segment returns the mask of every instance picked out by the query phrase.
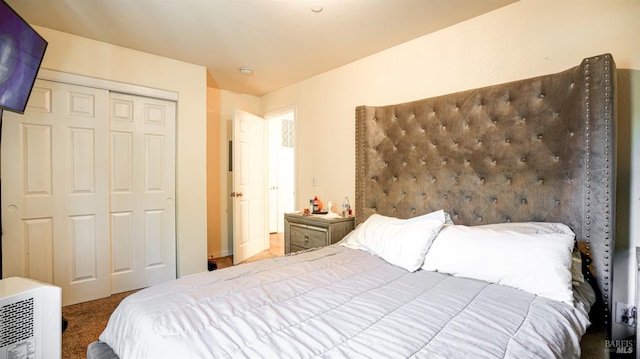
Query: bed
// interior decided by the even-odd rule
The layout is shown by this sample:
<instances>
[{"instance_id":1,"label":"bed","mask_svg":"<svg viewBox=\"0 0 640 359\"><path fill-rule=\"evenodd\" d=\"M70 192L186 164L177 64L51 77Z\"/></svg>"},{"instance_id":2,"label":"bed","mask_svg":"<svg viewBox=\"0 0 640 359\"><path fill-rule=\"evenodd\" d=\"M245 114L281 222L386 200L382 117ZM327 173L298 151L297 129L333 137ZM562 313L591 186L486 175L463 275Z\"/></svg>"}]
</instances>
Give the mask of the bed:
<instances>
[{"instance_id":1,"label":"bed","mask_svg":"<svg viewBox=\"0 0 640 359\"><path fill-rule=\"evenodd\" d=\"M609 53L584 59L580 65L559 73L397 105L383 106L360 106L356 108L356 229L337 244L281 257L188 276L142 290L126 298L112 315L104 332L86 351L89 358L242 358L366 357L405 358L580 358L580 340L591 322L610 329L612 271L615 213L615 64Z\"/></svg>"}]
</instances>

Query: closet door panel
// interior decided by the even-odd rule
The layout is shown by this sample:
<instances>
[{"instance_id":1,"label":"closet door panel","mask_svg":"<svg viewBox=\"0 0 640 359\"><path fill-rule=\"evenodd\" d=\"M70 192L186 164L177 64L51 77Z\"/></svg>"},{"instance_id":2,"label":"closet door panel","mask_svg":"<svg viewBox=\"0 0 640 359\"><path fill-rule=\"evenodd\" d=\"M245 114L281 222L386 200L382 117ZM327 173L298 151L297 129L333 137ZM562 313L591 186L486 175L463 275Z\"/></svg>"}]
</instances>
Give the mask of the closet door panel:
<instances>
[{"instance_id":1,"label":"closet door panel","mask_svg":"<svg viewBox=\"0 0 640 359\"><path fill-rule=\"evenodd\" d=\"M118 212L111 214L111 233L112 255L112 270L114 275L120 274L129 273L135 270L133 252L134 254L133 221L133 212Z\"/></svg>"},{"instance_id":2,"label":"closet door panel","mask_svg":"<svg viewBox=\"0 0 640 359\"><path fill-rule=\"evenodd\" d=\"M3 226L3 276L23 276L45 281L62 287L64 306L111 295L110 275L108 210L109 206L108 173L108 91L37 79L24 116L4 113L2 164L3 182L2 186Z\"/></svg>"},{"instance_id":3,"label":"closet door panel","mask_svg":"<svg viewBox=\"0 0 640 359\"><path fill-rule=\"evenodd\" d=\"M111 93L111 107L110 127L112 148L111 167L112 176L111 199L112 218L117 213L128 213L130 230L112 234L112 241L119 244L112 252L114 267L112 284L114 293L150 286L176 277L175 208L175 102L116 93ZM121 267L131 268L127 270L114 270Z\"/></svg>"},{"instance_id":4,"label":"closet door panel","mask_svg":"<svg viewBox=\"0 0 640 359\"><path fill-rule=\"evenodd\" d=\"M77 283L85 281L92 281L98 279L97 262L97 258L101 255L97 250L101 245L97 243L96 228L96 218L92 215L81 215L79 216L70 216L68 224L72 251L70 254L72 256L71 279L71 283Z\"/></svg>"},{"instance_id":5,"label":"closet door panel","mask_svg":"<svg viewBox=\"0 0 640 359\"><path fill-rule=\"evenodd\" d=\"M51 217L47 218L28 219L23 221L24 229L24 241L26 249L26 257L28 262L25 268L26 277L49 283L53 283L53 250L52 246L53 242L53 221Z\"/></svg>"}]
</instances>

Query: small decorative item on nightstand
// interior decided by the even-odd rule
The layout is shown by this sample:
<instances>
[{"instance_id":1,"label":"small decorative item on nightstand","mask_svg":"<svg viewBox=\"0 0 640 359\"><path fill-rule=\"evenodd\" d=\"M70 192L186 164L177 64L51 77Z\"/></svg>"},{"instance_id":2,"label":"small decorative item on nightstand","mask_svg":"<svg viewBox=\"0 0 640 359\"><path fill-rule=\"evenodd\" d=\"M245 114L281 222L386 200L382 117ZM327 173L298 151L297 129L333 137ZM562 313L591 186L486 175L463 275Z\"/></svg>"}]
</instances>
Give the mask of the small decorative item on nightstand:
<instances>
[{"instance_id":1,"label":"small decorative item on nightstand","mask_svg":"<svg viewBox=\"0 0 640 359\"><path fill-rule=\"evenodd\" d=\"M319 196L315 196L313 200L313 214L324 214L329 213L325 210L324 209L323 202L317 197Z\"/></svg>"},{"instance_id":2,"label":"small decorative item on nightstand","mask_svg":"<svg viewBox=\"0 0 640 359\"><path fill-rule=\"evenodd\" d=\"M284 230L285 236L285 253L289 253L312 248L325 246L336 243L342 239L347 234L354 229L354 217L331 217L311 215L307 216L297 213L285 214L285 226Z\"/></svg>"}]
</instances>

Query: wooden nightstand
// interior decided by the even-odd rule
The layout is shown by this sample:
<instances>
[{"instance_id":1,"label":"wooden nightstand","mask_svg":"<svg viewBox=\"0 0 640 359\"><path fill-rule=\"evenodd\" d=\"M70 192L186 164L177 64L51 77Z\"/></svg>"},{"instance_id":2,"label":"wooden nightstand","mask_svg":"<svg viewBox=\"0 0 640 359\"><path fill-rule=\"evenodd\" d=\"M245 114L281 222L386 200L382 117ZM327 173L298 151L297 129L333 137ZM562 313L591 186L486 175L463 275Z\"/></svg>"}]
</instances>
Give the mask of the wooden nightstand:
<instances>
[{"instance_id":1,"label":"wooden nightstand","mask_svg":"<svg viewBox=\"0 0 640 359\"><path fill-rule=\"evenodd\" d=\"M285 253L289 253L312 248L326 246L338 242L347 234L354 229L354 217L349 217L327 218L323 216L318 216L314 215L306 216L296 213L285 214L285 227L284 231L285 235Z\"/></svg>"}]
</instances>

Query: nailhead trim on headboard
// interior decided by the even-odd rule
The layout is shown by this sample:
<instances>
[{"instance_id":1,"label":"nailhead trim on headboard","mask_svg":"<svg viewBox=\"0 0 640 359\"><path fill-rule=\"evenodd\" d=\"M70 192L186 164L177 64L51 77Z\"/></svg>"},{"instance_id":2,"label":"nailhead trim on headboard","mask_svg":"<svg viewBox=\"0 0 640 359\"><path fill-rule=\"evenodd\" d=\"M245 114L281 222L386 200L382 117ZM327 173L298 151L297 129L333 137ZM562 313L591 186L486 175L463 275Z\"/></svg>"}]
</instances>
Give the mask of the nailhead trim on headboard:
<instances>
[{"instance_id":1,"label":"nailhead trim on headboard","mask_svg":"<svg viewBox=\"0 0 640 359\"><path fill-rule=\"evenodd\" d=\"M615 223L610 221L613 216L614 207L612 194L615 183L615 148L611 148L615 140L613 129L614 107L614 94L612 81L615 80L615 66L610 54L584 59L585 101L585 142L586 158L585 175L587 183L585 187L585 209L584 222L586 255L597 260L590 261L593 270L603 272L600 285L604 307L603 319L606 326L611 327L611 319L612 305L611 301L612 281L611 267L612 233L615 229ZM594 170L591 159L592 149L591 129L594 124L591 119L594 115L598 120L601 115L604 125L604 140L600 145L604 147L598 150L604 153L600 179L604 183L597 183L604 188L601 202L597 199L593 202L591 187L593 182L592 170ZM601 222L602 226L601 253L592 253L592 220L597 220L592 217L592 202L594 206L602 205L605 220ZM592 98L592 93L598 79L604 84L599 90L600 100ZM600 64L602 75L593 74L592 68ZM592 107L600 108L602 114L596 110L592 112ZM602 261L597 261L599 254Z\"/></svg>"}]
</instances>

